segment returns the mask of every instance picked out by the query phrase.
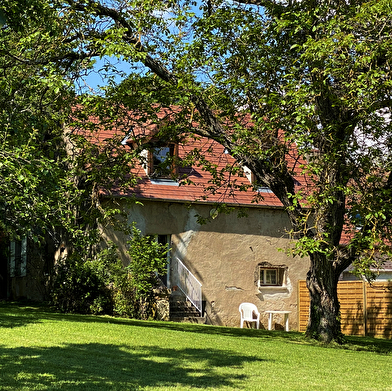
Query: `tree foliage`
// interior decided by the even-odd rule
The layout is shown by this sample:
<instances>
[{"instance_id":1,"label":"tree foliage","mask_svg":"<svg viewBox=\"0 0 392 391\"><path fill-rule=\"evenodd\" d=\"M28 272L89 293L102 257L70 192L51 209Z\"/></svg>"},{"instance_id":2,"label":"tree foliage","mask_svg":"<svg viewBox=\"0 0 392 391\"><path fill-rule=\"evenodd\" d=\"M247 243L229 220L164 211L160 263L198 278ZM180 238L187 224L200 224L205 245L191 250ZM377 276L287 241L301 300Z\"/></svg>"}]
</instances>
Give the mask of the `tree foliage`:
<instances>
[{"instance_id":1,"label":"tree foliage","mask_svg":"<svg viewBox=\"0 0 392 391\"><path fill-rule=\"evenodd\" d=\"M54 184L61 168L55 163L59 133L59 123L61 119L61 110L58 104L58 97L66 100L69 90L61 75L55 74L50 66L42 70L42 64L38 65L34 63L39 52L44 56L44 50L34 50L45 46L45 41L50 48L50 42L44 34L40 35L39 16L44 18L54 11L46 4L45 9L38 8L38 2L32 2L31 6L19 13L15 2L3 10L6 22L0 31L0 65L1 73L0 84L2 92L0 99L1 147L1 176L0 182L1 190L0 203L4 212L0 218L1 230L11 233L23 231L37 221L37 226L45 226L48 221L53 218L57 189ZM53 29L53 23L48 22L48 30ZM25 54L23 59L19 57L22 50ZM30 27L33 31L29 35Z\"/></svg>"},{"instance_id":2,"label":"tree foliage","mask_svg":"<svg viewBox=\"0 0 392 391\"><path fill-rule=\"evenodd\" d=\"M125 185L130 186L134 180L129 174L129 163L131 158L122 145L114 140L98 143L92 141L86 120L86 112L82 110L83 98L76 95L77 80L92 64L91 56L79 51L80 37L74 35L75 13L64 8L61 2L50 2L41 0L23 1L7 1L0 3L0 14L3 24L0 30L0 134L0 237L7 240L16 240L26 236L34 246L34 252L29 259L28 270L29 276L47 288L43 294L61 310L70 312L105 313L130 316L135 313L132 301L133 289L129 286L128 273L124 270L113 249L99 251L100 235L99 224L116 224L116 228L124 228L112 217L120 212L115 203L103 205L101 201L101 192L111 192L114 186L118 189ZM52 269L56 250L67 249ZM97 108L101 103L98 97L94 102L87 102ZM91 106L84 104L86 111Z\"/></svg>"},{"instance_id":3,"label":"tree foliage","mask_svg":"<svg viewBox=\"0 0 392 391\"><path fill-rule=\"evenodd\" d=\"M81 97L77 102L76 89L78 78L92 66L91 50L87 53L80 50L80 37L75 32L75 23L78 27L80 22L74 11L63 6L63 2L42 0L24 1L7 0L0 5L3 24L0 30L0 87L2 91L0 98L0 210L0 231L11 239L25 235L40 245L49 237L58 246L65 242L69 249L88 252L99 239L98 222L108 222L112 215L119 212L116 208L103 208L100 201L100 191L112 190L114 182L119 189L125 183L131 182L127 158L121 145L115 147L109 143L98 145L82 135L80 131L86 114L77 109L83 101ZM73 132L69 132L70 118L74 119Z\"/></svg>"}]
</instances>

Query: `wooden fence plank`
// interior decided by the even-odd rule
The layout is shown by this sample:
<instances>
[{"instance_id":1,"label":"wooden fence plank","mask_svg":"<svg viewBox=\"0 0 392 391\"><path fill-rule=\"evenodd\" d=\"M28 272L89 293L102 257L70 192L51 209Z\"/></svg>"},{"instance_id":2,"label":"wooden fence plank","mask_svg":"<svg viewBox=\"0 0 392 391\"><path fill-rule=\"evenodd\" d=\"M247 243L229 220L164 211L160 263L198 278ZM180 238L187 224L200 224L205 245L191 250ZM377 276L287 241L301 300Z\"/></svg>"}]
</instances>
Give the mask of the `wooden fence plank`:
<instances>
[{"instance_id":1,"label":"wooden fence plank","mask_svg":"<svg viewBox=\"0 0 392 391\"><path fill-rule=\"evenodd\" d=\"M388 282L375 282L375 283L366 285L367 307L367 318L368 320L367 335L376 337L391 338L392 336L392 283Z\"/></svg>"},{"instance_id":2,"label":"wooden fence plank","mask_svg":"<svg viewBox=\"0 0 392 391\"><path fill-rule=\"evenodd\" d=\"M342 331L344 334L357 335L364 335L365 331L364 324L364 318L363 281L350 281L348 282L340 282L338 285L338 296L341 307L341 313ZM304 332L308 322L310 301L308 292L305 281L301 280L299 283L299 304L298 308L299 312L299 331Z\"/></svg>"},{"instance_id":3,"label":"wooden fence plank","mask_svg":"<svg viewBox=\"0 0 392 391\"><path fill-rule=\"evenodd\" d=\"M338 297L340 305L342 332L347 335L365 335L364 312L364 289L362 281L346 281L338 283Z\"/></svg>"},{"instance_id":4,"label":"wooden fence plank","mask_svg":"<svg viewBox=\"0 0 392 391\"><path fill-rule=\"evenodd\" d=\"M338 296L340 303L341 313L342 333L349 335L367 335L377 337L392 338L392 282L376 282L371 285L366 284L362 281L345 281L338 283ZM305 281L301 280L298 284L298 317L299 331L304 332L308 322L310 301L308 292Z\"/></svg>"},{"instance_id":5,"label":"wooden fence plank","mask_svg":"<svg viewBox=\"0 0 392 391\"><path fill-rule=\"evenodd\" d=\"M298 319L299 331L304 332L306 331L307 323L308 323L309 311L309 306L310 302L308 289L307 289L306 285L306 281L302 280L300 280L298 286L299 286L298 299L299 300L298 305L298 312L299 314Z\"/></svg>"}]
</instances>

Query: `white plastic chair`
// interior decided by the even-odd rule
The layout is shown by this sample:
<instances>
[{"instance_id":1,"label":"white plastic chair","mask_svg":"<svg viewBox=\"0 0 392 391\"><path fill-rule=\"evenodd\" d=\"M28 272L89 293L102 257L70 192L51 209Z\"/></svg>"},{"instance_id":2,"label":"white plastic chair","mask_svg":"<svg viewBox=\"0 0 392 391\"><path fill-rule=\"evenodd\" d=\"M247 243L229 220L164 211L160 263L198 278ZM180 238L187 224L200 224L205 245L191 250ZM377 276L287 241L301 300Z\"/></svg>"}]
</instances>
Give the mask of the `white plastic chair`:
<instances>
[{"instance_id":1,"label":"white plastic chair","mask_svg":"<svg viewBox=\"0 0 392 391\"><path fill-rule=\"evenodd\" d=\"M256 326L258 330L259 328L260 314L255 304L249 303L241 303L239 307L239 311L241 315L241 326L239 327L243 328L244 321L251 322L256 322ZM254 313L256 316L256 318L254 318Z\"/></svg>"}]
</instances>

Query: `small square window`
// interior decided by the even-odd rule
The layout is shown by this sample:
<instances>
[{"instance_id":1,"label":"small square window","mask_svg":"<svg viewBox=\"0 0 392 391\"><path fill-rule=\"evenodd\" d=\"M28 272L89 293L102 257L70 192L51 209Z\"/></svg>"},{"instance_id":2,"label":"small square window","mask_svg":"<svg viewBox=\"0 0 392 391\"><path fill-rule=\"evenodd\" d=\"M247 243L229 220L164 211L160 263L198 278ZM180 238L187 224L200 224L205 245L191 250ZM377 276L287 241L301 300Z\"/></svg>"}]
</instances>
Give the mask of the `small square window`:
<instances>
[{"instance_id":1,"label":"small square window","mask_svg":"<svg viewBox=\"0 0 392 391\"><path fill-rule=\"evenodd\" d=\"M259 286L283 286L285 282L285 271L286 269L282 267L260 267L259 272Z\"/></svg>"}]
</instances>

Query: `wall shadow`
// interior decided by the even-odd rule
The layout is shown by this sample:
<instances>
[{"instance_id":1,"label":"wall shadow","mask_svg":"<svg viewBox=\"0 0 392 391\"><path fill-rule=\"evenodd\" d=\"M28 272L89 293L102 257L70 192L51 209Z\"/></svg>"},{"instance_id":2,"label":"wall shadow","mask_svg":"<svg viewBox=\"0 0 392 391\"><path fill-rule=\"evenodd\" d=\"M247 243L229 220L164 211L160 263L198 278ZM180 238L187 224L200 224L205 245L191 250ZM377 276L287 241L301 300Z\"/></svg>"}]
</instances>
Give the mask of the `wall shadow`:
<instances>
[{"instance_id":1,"label":"wall shadow","mask_svg":"<svg viewBox=\"0 0 392 391\"><path fill-rule=\"evenodd\" d=\"M157 346L143 346L109 345L97 343L90 344L71 344L46 348L42 347L29 347L7 348L0 345L1 371L2 384L10 389L45 389L60 388L64 390L89 389L100 390L140 390L146 387L166 387L170 386L200 388L212 387L216 388L225 387L232 387L236 389L241 389L241 384L247 380L247 376L239 373L244 364L261 360L253 357L236 354L231 351L204 349L178 349L164 348Z\"/></svg>"}]
</instances>

